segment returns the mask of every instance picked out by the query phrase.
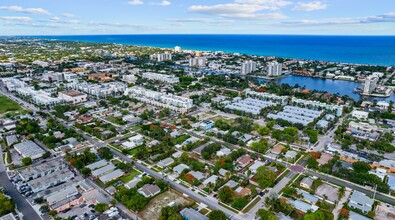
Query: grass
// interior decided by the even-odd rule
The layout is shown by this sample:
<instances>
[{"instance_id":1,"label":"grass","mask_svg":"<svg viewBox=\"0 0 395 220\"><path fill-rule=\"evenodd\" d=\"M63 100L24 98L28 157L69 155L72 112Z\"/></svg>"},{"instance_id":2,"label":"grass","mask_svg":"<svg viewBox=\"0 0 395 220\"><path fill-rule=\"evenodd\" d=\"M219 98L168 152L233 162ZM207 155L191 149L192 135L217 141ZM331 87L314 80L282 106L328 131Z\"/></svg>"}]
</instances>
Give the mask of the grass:
<instances>
[{"instance_id":1,"label":"grass","mask_svg":"<svg viewBox=\"0 0 395 220\"><path fill-rule=\"evenodd\" d=\"M0 114L11 113L9 112L14 112L14 113L18 111L20 112L24 110L18 103L12 100L5 96L0 96L0 104L1 102L0 109Z\"/></svg>"},{"instance_id":2,"label":"grass","mask_svg":"<svg viewBox=\"0 0 395 220\"><path fill-rule=\"evenodd\" d=\"M128 175L126 175L120 178L121 181L123 181L123 183L126 183L134 179L134 177L140 174L140 172L137 172L139 171L133 169L133 170L128 173Z\"/></svg>"},{"instance_id":3,"label":"grass","mask_svg":"<svg viewBox=\"0 0 395 220\"><path fill-rule=\"evenodd\" d=\"M204 208L199 211L199 212L204 215L205 215L210 211L208 209Z\"/></svg>"},{"instance_id":4,"label":"grass","mask_svg":"<svg viewBox=\"0 0 395 220\"><path fill-rule=\"evenodd\" d=\"M226 203L218 202L218 204L228 209L229 210L233 211L233 212L237 213L240 211L236 209L225 204Z\"/></svg>"},{"instance_id":5,"label":"grass","mask_svg":"<svg viewBox=\"0 0 395 220\"><path fill-rule=\"evenodd\" d=\"M143 147L144 146L140 146L135 148L134 148L129 151L129 154L133 156L134 155L140 151Z\"/></svg>"},{"instance_id":6,"label":"grass","mask_svg":"<svg viewBox=\"0 0 395 220\"><path fill-rule=\"evenodd\" d=\"M247 212L256 205L261 199L259 196L256 196L254 200L246 207L242 210L245 214Z\"/></svg>"},{"instance_id":7,"label":"grass","mask_svg":"<svg viewBox=\"0 0 395 220\"><path fill-rule=\"evenodd\" d=\"M174 139L173 142L175 144L181 144L186 140L191 137L189 136L191 135L184 135L180 136Z\"/></svg>"}]
</instances>

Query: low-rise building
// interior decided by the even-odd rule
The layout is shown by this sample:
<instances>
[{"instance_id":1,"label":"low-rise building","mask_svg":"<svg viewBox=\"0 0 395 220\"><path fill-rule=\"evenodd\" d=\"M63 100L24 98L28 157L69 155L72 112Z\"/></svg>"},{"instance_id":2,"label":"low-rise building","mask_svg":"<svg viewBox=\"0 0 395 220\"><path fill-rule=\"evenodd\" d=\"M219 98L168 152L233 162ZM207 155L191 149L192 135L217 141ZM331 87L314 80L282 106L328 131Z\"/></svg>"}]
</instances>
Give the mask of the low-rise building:
<instances>
[{"instance_id":1,"label":"low-rise building","mask_svg":"<svg viewBox=\"0 0 395 220\"><path fill-rule=\"evenodd\" d=\"M139 189L138 190L139 193L145 197L151 197L156 195L160 193L161 190L157 185L153 184L145 184L144 186Z\"/></svg>"},{"instance_id":2,"label":"low-rise building","mask_svg":"<svg viewBox=\"0 0 395 220\"><path fill-rule=\"evenodd\" d=\"M82 103L86 101L87 101L87 94L78 91L72 90L67 91L59 92L59 98L65 99L64 100L68 103L75 104Z\"/></svg>"},{"instance_id":3,"label":"low-rise building","mask_svg":"<svg viewBox=\"0 0 395 220\"><path fill-rule=\"evenodd\" d=\"M32 192L36 193L42 191L51 187L70 180L75 177L74 173L67 169L63 169L56 172L54 172L42 177L29 181L28 184L31 188Z\"/></svg>"},{"instance_id":4,"label":"low-rise building","mask_svg":"<svg viewBox=\"0 0 395 220\"><path fill-rule=\"evenodd\" d=\"M351 114L352 116L352 117L362 120L367 120L369 116L369 113L364 111L354 110L353 110Z\"/></svg>"},{"instance_id":5,"label":"low-rise building","mask_svg":"<svg viewBox=\"0 0 395 220\"><path fill-rule=\"evenodd\" d=\"M35 159L41 158L46 151L34 142L30 140L28 140L14 145L14 149L23 157L29 157L34 160Z\"/></svg>"},{"instance_id":6,"label":"low-rise building","mask_svg":"<svg viewBox=\"0 0 395 220\"><path fill-rule=\"evenodd\" d=\"M190 208L184 208L184 209L180 211L180 213L183 217L186 220L207 220L210 219L206 216L202 214L194 209Z\"/></svg>"},{"instance_id":7,"label":"low-rise building","mask_svg":"<svg viewBox=\"0 0 395 220\"><path fill-rule=\"evenodd\" d=\"M366 195L358 191L354 191L350 196L348 205L352 208L358 209L359 210L366 214L373 209L374 200Z\"/></svg>"},{"instance_id":8,"label":"low-rise building","mask_svg":"<svg viewBox=\"0 0 395 220\"><path fill-rule=\"evenodd\" d=\"M122 170L116 169L118 170L115 170L107 174L100 176L99 178L101 182L106 183L116 179L124 175L125 174Z\"/></svg>"}]
</instances>

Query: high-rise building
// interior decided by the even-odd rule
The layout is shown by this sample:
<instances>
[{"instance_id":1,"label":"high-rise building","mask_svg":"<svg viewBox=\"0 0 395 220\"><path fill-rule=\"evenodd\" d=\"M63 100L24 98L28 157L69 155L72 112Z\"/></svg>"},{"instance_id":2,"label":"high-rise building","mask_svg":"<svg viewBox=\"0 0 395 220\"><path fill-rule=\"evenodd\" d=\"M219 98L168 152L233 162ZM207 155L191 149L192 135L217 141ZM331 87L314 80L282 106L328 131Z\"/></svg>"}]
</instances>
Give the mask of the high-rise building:
<instances>
[{"instance_id":1,"label":"high-rise building","mask_svg":"<svg viewBox=\"0 0 395 220\"><path fill-rule=\"evenodd\" d=\"M376 89L379 78L376 76L370 75L372 76L368 76L365 80L363 86L363 93L368 94L375 90Z\"/></svg>"},{"instance_id":2,"label":"high-rise building","mask_svg":"<svg viewBox=\"0 0 395 220\"><path fill-rule=\"evenodd\" d=\"M174 51L177 52L182 52L182 50L180 46L175 46Z\"/></svg>"},{"instance_id":3,"label":"high-rise building","mask_svg":"<svg viewBox=\"0 0 395 220\"><path fill-rule=\"evenodd\" d=\"M172 60L172 54L168 52L164 52L166 53L158 53L150 55L150 59L153 60L157 60L155 61L160 62L168 60Z\"/></svg>"},{"instance_id":4,"label":"high-rise building","mask_svg":"<svg viewBox=\"0 0 395 220\"><path fill-rule=\"evenodd\" d=\"M267 63L267 76L278 76L282 74L282 64L277 62L278 61L275 61Z\"/></svg>"},{"instance_id":5,"label":"high-rise building","mask_svg":"<svg viewBox=\"0 0 395 220\"><path fill-rule=\"evenodd\" d=\"M195 66L202 67L206 65L206 58L204 57L197 57L189 59L189 66Z\"/></svg>"},{"instance_id":6,"label":"high-rise building","mask_svg":"<svg viewBox=\"0 0 395 220\"><path fill-rule=\"evenodd\" d=\"M241 74L244 75L251 73L256 71L256 66L257 66L256 62L249 60L251 61L245 61L242 65L241 70Z\"/></svg>"}]
</instances>

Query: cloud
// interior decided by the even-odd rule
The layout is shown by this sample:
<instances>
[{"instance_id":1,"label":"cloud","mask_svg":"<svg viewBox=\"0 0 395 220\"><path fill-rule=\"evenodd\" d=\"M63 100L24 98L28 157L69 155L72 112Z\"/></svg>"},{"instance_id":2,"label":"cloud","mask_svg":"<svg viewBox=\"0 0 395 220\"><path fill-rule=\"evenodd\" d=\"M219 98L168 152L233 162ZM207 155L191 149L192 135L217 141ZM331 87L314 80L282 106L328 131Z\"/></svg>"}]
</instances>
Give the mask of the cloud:
<instances>
[{"instance_id":1,"label":"cloud","mask_svg":"<svg viewBox=\"0 0 395 220\"><path fill-rule=\"evenodd\" d=\"M63 13L62 16L65 17L70 17L68 18L72 17L75 17L75 15L70 13Z\"/></svg>"},{"instance_id":2,"label":"cloud","mask_svg":"<svg viewBox=\"0 0 395 220\"><path fill-rule=\"evenodd\" d=\"M40 8L24 8L20 6L0 6L1 11L2 10L6 10L14 12L19 12L33 14L51 15L51 13L44 9Z\"/></svg>"},{"instance_id":3,"label":"cloud","mask_svg":"<svg viewBox=\"0 0 395 220\"><path fill-rule=\"evenodd\" d=\"M181 23L211 23L215 24L226 23L231 23L234 21L230 20L220 19L216 19L198 18L178 18L176 19L167 19L167 21Z\"/></svg>"},{"instance_id":4,"label":"cloud","mask_svg":"<svg viewBox=\"0 0 395 220\"><path fill-rule=\"evenodd\" d=\"M78 24L82 22L80 21L75 19L71 20L64 20L58 17L53 17L48 20L48 21L56 23L72 24Z\"/></svg>"},{"instance_id":5,"label":"cloud","mask_svg":"<svg viewBox=\"0 0 395 220\"><path fill-rule=\"evenodd\" d=\"M326 4L319 1L315 1L311 2L298 2L296 6L292 9L294 10L303 11L312 11L326 9L327 7L327 5Z\"/></svg>"},{"instance_id":6,"label":"cloud","mask_svg":"<svg viewBox=\"0 0 395 220\"><path fill-rule=\"evenodd\" d=\"M277 10L282 7L292 4L292 2L284 0L235 0L235 3L247 4L254 5L263 5L270 9L271 10Z\"/></svg>"},{"instance_id":7,"label":"cloud","mask_svg":"<svg viewBox=\"0 0 395 220\"><path fill-rule=\"evenodd\" d=\"M263 5L238 4L219 4L217 5L207 6L197 5L193 5L188 9L190 12L210 15L214 15L226 18L247 19L255 20L268 19L280 19L287 17L279 13L273 13L265 14L255 13L262 10L271 10L272 8L271 6Z\"/></svg>"},{"instance_id":8,"label":"cloud","mask_svg":"<svg viewBox=\"0 0 395 220\"><path fill-rule=\"evenodd\" d=\"M167 0L163 0L159 3L151 3L154 5L167 6L171 5L171 2Z\"/></svg>"},{"instance_id":9,"label":"cloud","mask_svg":"<svg viewBox=\"0 0 395 220\"><path fill-rule=\"evenodd\" d=\"M380 23L395 23L395 13L388 13L388 14L373 16L360 17L350 18L331 18L316 20L298 20L292 21L282 22L282 24L287 25L295 25L308 26L321 25L319 26L326 25L336 25L355 24L359 24Z\"/></svg>"},{"instance_id":10,"label":"cloud","mask_svg":"<svg viewBox=\"0 0 395 220\"><path fill-rule=\"evenodd\" d=\"M140 5L144 4L144 2L140 0L131 0L133 1L129 1L128 4L133 5Z\"/></svg>"},{"instance_id":11,"label":"cloud","mask_svg":"<svg viewBox=\"0 0 395 220\"><path fill-rule=\"evenodd\" d=\"M32 21L33 20L29 17L25 17L11 16L0 16L0 20L13 21L23 22L26 23L31 23Z\"/></svg>"}]
</instances>

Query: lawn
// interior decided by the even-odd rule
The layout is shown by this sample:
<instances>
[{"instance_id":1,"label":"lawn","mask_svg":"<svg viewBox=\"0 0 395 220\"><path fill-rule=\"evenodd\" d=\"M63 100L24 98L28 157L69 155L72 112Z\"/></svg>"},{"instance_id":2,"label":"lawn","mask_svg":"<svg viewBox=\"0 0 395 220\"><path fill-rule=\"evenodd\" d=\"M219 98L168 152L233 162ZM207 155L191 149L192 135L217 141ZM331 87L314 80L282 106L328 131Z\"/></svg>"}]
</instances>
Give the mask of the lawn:
<instances>
[{"instance_id":1,"label":"lawn","mask_svg":"<svg viewBox=\"0 0 395 220\"><path fill-rule=\"evenodd\" d=\"M143 147L144 146L140 146L135 148L134 148L129 151L129 154L132 155L133 155L140 151Z\"/></svg>"},{"instance_id":2,"label":"lawn","mask_svg":"<svg viewBox=\"0 0 395 220\"><path fill-rule=\"evenodd\" d=\"M12 100L5 96L0 96L0 104L1 102L0 109L0 114L3 114L9 112L22 111L23 109L18 103Z\"/></svg>"},{"instance_id":3,"label":"lawn","mask_svg":"<svg viewBox=\"0 0 395 220\"><path fill-rule=\"evenodd\" d=\"M140 174L140 172L136 170L133 169L133 170L128 173L128 175L126 175L120 178L120 180L124 183L126 183L134 179L134 177Z\"/></svg>"}]
</instances>

